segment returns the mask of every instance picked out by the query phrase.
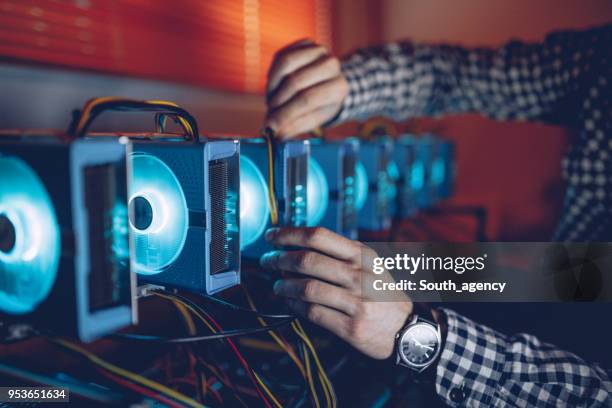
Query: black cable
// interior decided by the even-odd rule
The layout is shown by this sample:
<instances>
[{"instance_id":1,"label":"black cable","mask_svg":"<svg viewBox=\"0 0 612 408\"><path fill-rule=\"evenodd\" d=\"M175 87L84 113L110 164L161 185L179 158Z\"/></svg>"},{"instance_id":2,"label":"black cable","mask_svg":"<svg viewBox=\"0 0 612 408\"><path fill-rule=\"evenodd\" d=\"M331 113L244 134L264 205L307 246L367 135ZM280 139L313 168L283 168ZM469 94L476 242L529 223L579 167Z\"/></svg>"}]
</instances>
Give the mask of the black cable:
<instances>
[{"instance_id":1,"label":"black cable","mask_svg":"<svg viewBox=\"0 0 612 408\"><path fill-rule=\"evenodd\" d=\"M271 319L293 319L297 317L292 314L275 314L262 312L255 310L243 307L227 301L204 294L200 294L199 296L205 299L219 304L230 308L237 311L248 313L264 318ZM172 292L166 290L156 289L155 292L163 293L169 296L175 296L184 301L187 301L187 298Z\"/></svg>"},{"instance_id":2,"label":"black cable","mask_svg":"<svg viewBox=\"0 0 612 408\"><path fill-rule=\"evenodd\" d=\"M229 330L213 334L198 336L176 337L176 338L134 334L124 334L122 333L109 335L112 338L122 340L147 342L168 343L172 344L181 343L190 343L208 341L228 338L233 337L250 335L268 331L291 323L295 319L291 318L269 324L265 326L260 326L253 328Z\"/></svg>"}]
</instances>

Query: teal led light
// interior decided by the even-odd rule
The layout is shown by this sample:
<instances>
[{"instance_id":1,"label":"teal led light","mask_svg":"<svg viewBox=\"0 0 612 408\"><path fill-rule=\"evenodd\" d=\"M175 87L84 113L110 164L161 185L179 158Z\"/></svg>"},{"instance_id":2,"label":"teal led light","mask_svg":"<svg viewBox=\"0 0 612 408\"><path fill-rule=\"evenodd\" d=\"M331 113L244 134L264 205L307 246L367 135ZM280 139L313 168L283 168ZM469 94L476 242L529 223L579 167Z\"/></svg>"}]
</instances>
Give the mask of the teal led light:
<instances>
[{"instance_id":1,"label":"teal led light","mask_svg":"<svg viewBox=\"0 0 612 408\"><path fill-rule=\"evenodd\" d=\"M396 198L398 189L397 188L397 184L400 178L399 169L395 161L391 160L388 163L386 170L386 184L384 188L384 193L387 199L390 201L394 200Z\"/></svg>"},{"instance_id":2,"label":"teal led light","mask_svg":"<svg viewBox=\"0 0 612 408\"><path fill-rule=\"evenodd\" d=\"M424 164L422 160L418 160L413 163L411 174L410 183L413 190L420 190L424 187L425 181L425 168Z\"/></svg>"},{"instance_id":3,"label":"teal led light","mask_svg":"<svg viewBox=\"0 0 612 408\"><path fill-rule=\"evenodd\" d=\"M308 209L308 188L304 188L304 185L300 184L296 184L293 189L291 203L291 216L290 220L289 225L294 226L303 226L307 225Z\"/></svg>"},{"instance_id":4,"label":"teal led light","mask_svg":"<svg viewBox=\"0 0 612 408\"><path fill-rule=\"evenodd\" d=\"M131 155L133 176L129 190L130 220L130 231L133 237L135 255L133 263L135 271L140 274L150 275L159 273L176 260L182 250L186 240L188 225L188 211L185 197L181 187L176 177L167 165L157 158L149 155L136 153Z\"/></svg>"},{"instance_id":5,"label":"teal led light","mask_svg":"<svg viewBox=\"0 0 612 408\"><path fill-rule=\"evenodd\" d=\"M253 162L243 154L240 158L240 247L242 249L258 240L262 235L266 228L270 214L268 191L266 181L262 174Z\"/></svg>"},{"instance_id":6,"label":"teal led light","mask_svg":"<svg viewBox=\"0 0 612 408\"><path fill-rule=\"evenodd\" d=\"M30 166L20 159L11 157L0 157L0 172L2 179L0 186L0 218L2 222L0 229L0 240L2 244L0 251L0 311L12 314L23 314L33 311L39 303L47 297L56 279L61 249L60 229L52 202L42 182Z\"/></svg>"},{"instance_id":7,"label":"teal led light","mask_svg":"<svg viewBox=\"0 0 612 408\"><path fill-rule=\"evenodd\" d=\"M321 221L327 210L329 198L329 188L327 179L319 163L312 157L310 157L308 167L307 198L307 226L317 226Z\"/></svg>"},{"instance_id":8,"label":"teal led light","mask_svg":"<svg viewBox=\"0 0 612 408\"><path fill-rule=\"evenodd\" d=\"M356 185L355 186L356 191L355 194L355 201L356 207L359 211L363 207L367 199L369 183L366 170L362 162L358 161L356 165L355 172Z\"/></svg>"},{"instance_id":9,"label":"teal led light","mask_svg":"<svg viewBox=\"0 0 612 408\"><path fill-rule=\"evenodd\" d=\"M443 157L439 157L432 163L432 171L431 175L432 181L435 185L439 185L443 183L445 178L446 168L446 163Z\"/></svg>"},{"instance_id":10,"label":"teal led light","mask_svg":"<svg viewBox=\"0 0 612 408\"><path fill-rule=\"evenodd\" d=\"M117 202L112 211L112 221L113 225L112 236L112 252L115 257L115 260L121 264L127 264L129 257L129 240L127 239L129 232L128 210L125 204L121 202Z\"/></svg>"}]
</instances>

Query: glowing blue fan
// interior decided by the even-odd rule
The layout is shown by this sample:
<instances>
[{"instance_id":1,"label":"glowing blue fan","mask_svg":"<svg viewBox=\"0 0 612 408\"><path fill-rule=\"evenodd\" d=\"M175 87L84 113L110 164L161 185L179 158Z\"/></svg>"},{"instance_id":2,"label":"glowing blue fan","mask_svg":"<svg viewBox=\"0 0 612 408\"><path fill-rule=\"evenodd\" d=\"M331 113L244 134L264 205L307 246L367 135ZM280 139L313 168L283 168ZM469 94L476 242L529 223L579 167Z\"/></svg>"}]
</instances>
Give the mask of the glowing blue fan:
<instances>
[{"instance_id":1,"label":"glowing blue fan","mask_svg":"<svg viewBox=\"0 0 612 408\"><path fill-rule=\"evenodd\" d=\"M418 160L414 162L412 167L410 183L411 187L415 190L420 190L424 187L425 181L425 166L422 160Z\"/></svg>"},{"instance_id":2,"label":"glowing blue fan","mask_svg":"<svg viewBox=\"0 0 612 408\"><path fill-rule=\"evenodd\" d=\"M365 167L361 161L358 161L356 165L355 172L356 184L355 189L356 187L355 199L356 207L359 211L363 207L366 201L368 193L369 183L367 173Z\"/></svg>"},{"instance_id":3,"label":"glowing blue fan","mask_svg":"<svg viewBox=\"0 0 612 408\"><path fill-rule=\"evenodd\" d=\"M133 237L135 251L134 268L137 273L149 275L160 273L178 257L182 250L186 239L188 227L188 211L185 197L181 187L176 177L168 166L156 157L144 154L133 154L131 158L133 175L129 191L130 221L130 227Z\"/></svg>"},{"instance_id":4,"label":"glowing blue fan","mask_svg":"<svg viewBox=\"0 0 612 408\"><path fill-rule=\"evenodd\" d=\"M242 249L258 240L264 232L269 218L270 213L268 191L265 179L255 164L243 154L240 158L240 247Z\"/></svg>"},{"instance_id":5,"label":"glowing blue fan","mask_svg":"<svg viewBox=\"0 0 612 408\"><path fill-rule=\"evenodd\" d=\"M446 163L444 157L437 157L434 161L432 165L432 171L431 175L432 181L435 185L440 185L445 181L446 169Z\"/></svg>"},{"instance_id":6,"label":"glowing blue fan","mask_svg":"<svg viewBox=\"0 0 612 408\"><path fill-rule=\"evenodd\" d=\"M312 157L310 157L308 166L307 197L307 226L315 226L319 224L324 216L327 210L329 198L329 188L327 179L319 163Z\"/></svg>"},{"instance_id":7,"label":"glowing blue fan","mask_svg":"<svg viewBox=\"0 0 612 408\"><path fill-rule=\"evenodd\" d=\"M59 263L61 247L60 229L52 202L42 182L29 165L19 159L11 157L0 157L0 172L2 179L0 186L0 310L12 314L23 314L33 311L36 306L47 297L55 281Z\"/></svg>"},{"instance_id":8,"label":"glowing blue fan","mask_svg":"<svg viewBox=\"0 0 612 408\"><path fill-rule=\"evenodd\" d=\"M391 160L388 163L386 171L386 180L387 184L385 186L384 193L386 197L389 201L393 201L396 198L398 189L397 188L397 184L400 178L399 169L395 161Z\"/></svg>"}]
</instances>

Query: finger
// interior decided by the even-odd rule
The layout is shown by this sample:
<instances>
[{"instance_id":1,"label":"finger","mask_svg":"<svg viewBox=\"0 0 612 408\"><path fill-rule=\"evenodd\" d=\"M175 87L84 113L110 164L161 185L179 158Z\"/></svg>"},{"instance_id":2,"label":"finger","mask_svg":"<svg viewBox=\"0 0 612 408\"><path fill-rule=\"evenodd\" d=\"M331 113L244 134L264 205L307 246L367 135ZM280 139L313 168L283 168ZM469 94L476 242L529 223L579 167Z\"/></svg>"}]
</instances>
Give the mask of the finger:
<instances>
[{"instance_id":1,"label":"finger","mask_svg":"<svg viewBox=\"0 0 612 408\"><path fill-rule=\"evenodd\" d=\"M285 51L276 56L270 69L268 78L267 93L272 95L285 76L299 69L304 66L309 64L327 54L326 48L322 46L314 44L306 44Z\"/></svg>"},{"instance_id":2,"label":"finger","mask_svg":"<svg viewBox=\"0 0 612 408\"><path fill-rule=\"evenodd\" d=\"M360 305L359 299L347 290L331 284L315 279L284 279L276 282L274 286L274 292L278 295L304 301L329 307L345 313L350 316L354 316L358 313Z\"/></svg>"},{"instance_id":3,"label":"finger","mask_svg":"<svg viewBox=\"0 0 612 408\"><path fill-rule=\"evenodd\" d=\"M322 227L286 227L282 228L272 228L267 231L265 237L271 243L278 246L295 246L312 249L340 260L351 261L360 261L362 245L359 242L350 240L327 229Z\"/></svg>"},{"instance_id":4,"label":"finger","mask_svg":"<svg viewBox=\"0 0 612 408\"><path fill-rule=\"evenodd\" d=\"M305 114L322 107L336 103L339 107L348 92L348 85L342 76L338 76L334 78L317 84L301 91L296 94L286 103L272 111L267 118L267 125L271 127L277 131L283 127L287 127L296 119Z\"/></svg>"},{"instance_id":5,"label":"finger","mask_svg":"<svg viewBox=\"0 0 612 408\"><path fill-rule=\"evenodd\" d=\"M307 38L303 38L295 41L283 47L277 51L275 53L273 61L268 71L268 79L273 69L278 63L280 59L288 53L297 49L302 48L308 46L317 45L313 40Z\"/></svg>"},{"instance_id":6,"label":"finger","mask_svg":"<svg viewBox=\"0 0 612 408\"><path fill-rule=\"evenodd\" d=\"M295 94L316 84L332 79L340 74L340 62L335 57L325 56L285 76L283 80L269 102L269 109L273 109L278 107L292 98Z\"/></svg>"},{"instance_id":7,"label":"finger","mask_svg":"<svg viewBox=\"0 0 612 408\"><path fill-rule=\"evenodd\" d=\"M288 123L283 127L276 129L273 124L272 126L275 130L276 137L280 140L289 140L299 135L308 133L321 126L334 117L340 109L339 104L335 104L318 108Z\"/></svg>"},{"instance_id":8,"label":"finger","mask_svg":"<svg viewBox=\"0 0 612 408\"><path fill-rule=\"evenodd\" d=\"M324 280L344 287L350 289L354 289L360 286L361 279L360 272L344 262L327 256L317 252L303 250L301 251L274 251L263 255L260 262L262 267L274 271L284 271L297 273Z\"/></svg>"},{"instance_id":9,"label":"finger","mask_svg":"<svg viewBox=\"0 0 612 408\"><path fill-rule=\"evenodd\" d=\"M305 317L312 322L330 331L340 337L346 340L350 340L347 335L350 331L351 319L350 317L340 312L322 305L312 304L303 301L291 299L287 299L288 306L297 313Z\"/></svg>"}]
</instances>

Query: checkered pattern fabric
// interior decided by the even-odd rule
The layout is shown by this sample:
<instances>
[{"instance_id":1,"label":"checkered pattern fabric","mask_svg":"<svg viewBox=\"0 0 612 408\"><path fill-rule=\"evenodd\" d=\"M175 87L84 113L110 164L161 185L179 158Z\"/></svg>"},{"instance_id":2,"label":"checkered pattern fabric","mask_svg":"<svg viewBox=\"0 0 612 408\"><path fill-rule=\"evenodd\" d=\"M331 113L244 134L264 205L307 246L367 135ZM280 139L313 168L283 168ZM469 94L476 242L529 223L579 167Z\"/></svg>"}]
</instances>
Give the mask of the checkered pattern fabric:
<instances>
[{"instance_id":1,"label":"checkered pattern fabric","mask_svg":"<svg viewBox=\"0 0 612 408\"><path fill-rule=\"evenodd\" d=\"M478 112L497 120L534 120L563 126L578 133L570 151L562 164L563 176L568 180L563 215L553 239L567 241L612 241L612 60L612 24L584 31L570 31L551 34L541 44L510 43L499 49L465 49L460 47L423 45L402 42L358 51L343 62L343 71L349 83L350 91L342 109L334 123L383 115L399 120L409 117L469 112ZM522 334L509 337L476 323L449 310L445 310L448 326L446 342L437 370L436 392L449 406L498 407L515 406L562 407L571 406L612 407L612 384L609 373L594 365L589 365L575 355L540 342L533 336Z\"/></svg>"},{"instance_id":2,"label":"checkered pattern fabric","mask_svg":"<svg viewBox=\"0 0 612 408\"><path fill-rule=\"evenodd\" d=\"M585 241L612 241L612 114L610 100L612 96L612 24L588 30L560 32L549 35L542 44L512 42L499 49L467 49L445 45L435 46L401 42L358 51L343 62L343 71L349 83L349 94L335 123L351 119L363 119L376 115L385 115L397 120L418 116L433 116L453 113L476 112L498 120L527 120L547 122L574 130L578 135L562 166L567 185L563 216L554 235L554 240Z\"/></svg>"},{"instance_id":3,"label":"checkered pattern fabric","mask_svg":"<svg viewBox=\"0 0 612 408\"><path fill-rule=\"evenodd\" d=\"M492 329L474 322L450 310L444 309L448 326L446 342L437 367L436 392L451 407L505 407L509 406L530 407L612 407L612 383L608 374L596 365L590 365L571 353L560 350L552 345L540 342L535 337L525 334L506 336Z\"/></svg>"}]
</instances>

